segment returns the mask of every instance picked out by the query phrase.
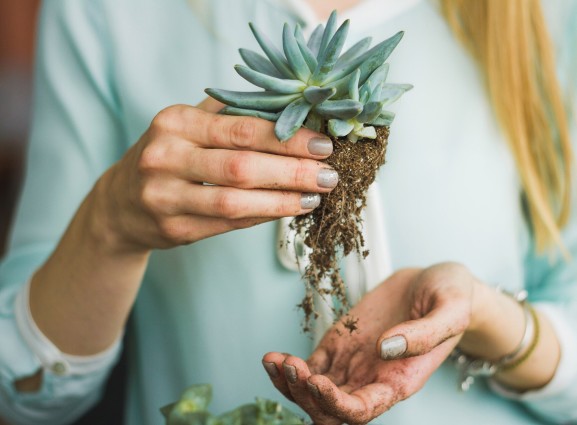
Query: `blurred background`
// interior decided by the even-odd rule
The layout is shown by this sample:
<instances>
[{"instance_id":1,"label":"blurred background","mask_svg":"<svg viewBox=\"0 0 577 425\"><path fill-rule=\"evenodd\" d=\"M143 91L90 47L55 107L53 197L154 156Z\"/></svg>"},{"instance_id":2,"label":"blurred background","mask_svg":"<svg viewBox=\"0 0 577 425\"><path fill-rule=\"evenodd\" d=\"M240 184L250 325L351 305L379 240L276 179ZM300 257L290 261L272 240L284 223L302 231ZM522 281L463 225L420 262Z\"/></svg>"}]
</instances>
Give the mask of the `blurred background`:
<instances>
[{"instance_id":1,"label":"blurred background","mask_svg":"<svg viewBox=\"0 0 577 425\"><path fill-rule=\"evenodd\" d=\"M26 145L29 129L32 89L32 76L36 21L40 0L0 0L0 258L5 252L10 223L22 181ZM114 425L122 423L124 396L125 356L113 372L105 391L104 400L83 418L74 425L110 424Z\"/></svg>"},{"instance_id":2,"label":"blurred background","mask_svg":"<svg viewBox=\"0 0 577 425\"><path fill-rule=\"evenodd\" d=\"M28 126L30 115L31 87L35 24L39 0L0 0L0 255L5 251L6 239L11 216L21 181L24 153L28 131Z\"/></svg>"}]
</instances>

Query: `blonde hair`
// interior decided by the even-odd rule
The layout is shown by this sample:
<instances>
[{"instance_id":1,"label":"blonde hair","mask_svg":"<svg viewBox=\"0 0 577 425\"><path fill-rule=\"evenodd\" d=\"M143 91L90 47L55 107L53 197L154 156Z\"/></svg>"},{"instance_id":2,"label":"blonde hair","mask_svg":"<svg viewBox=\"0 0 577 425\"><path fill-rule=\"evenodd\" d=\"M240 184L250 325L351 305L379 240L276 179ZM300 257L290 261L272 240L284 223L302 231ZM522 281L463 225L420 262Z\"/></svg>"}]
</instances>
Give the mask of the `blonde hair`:
<instances>
[{"instance_id":1,"label":"blonde hair","mask_svg":"<svg viewBox=\"0 0 577 425\"><path fill-rule=\"evenodd\" d=\"M451 28L474 56L484 73L489 94L498 118L508 138L520 176L529 219L538 252L555 244L564 251L560 229L567 223L570 212L571 179L573 155L570 140L567 115L556 74L552 45L545 24L539 0L440 0L442 11Z\"/></svg>"},{"instance_id":2,"label":"blonde hair","mask_svg":"<svg viewBox=\"0 0 577 425\"><path fill-rule=\"evenodd\" d=\"M209 4L204 0L188 0L188 3L195 15L203 25L208 25L209 21Z\"/></svg>"}]
</instances>

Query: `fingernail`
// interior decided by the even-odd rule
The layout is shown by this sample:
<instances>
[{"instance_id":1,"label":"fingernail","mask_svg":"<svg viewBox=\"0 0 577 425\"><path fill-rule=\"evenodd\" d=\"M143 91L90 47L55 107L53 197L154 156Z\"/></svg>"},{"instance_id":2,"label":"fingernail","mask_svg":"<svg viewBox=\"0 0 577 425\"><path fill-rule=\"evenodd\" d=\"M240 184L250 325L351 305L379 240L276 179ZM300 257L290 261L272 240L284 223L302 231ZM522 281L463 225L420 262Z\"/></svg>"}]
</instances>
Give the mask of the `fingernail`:
<instances>
[{"instance_id":1,"label":"fingernail","mask_svg":"<svg viewBox=\"0 0 577 425\"><path fill-rule=\"evenodd\" d=\"M279 376L279 374L275 364L271 362L264 362L263 360L263 365L266 371L269 375L270 377L275 378Z\"/></svg>"},{"instance_id":2,"label":"fingernail","mask_svg":"<svg viewBox=\"0 0 577 425\"><path fill-rule=\"evenodd\" d=\"M320 398L321 395L319 390L318 387L310 382L307 382L307 383L309 390L316 398Z\"/></svg>"},{"instance_id":3,"label":"fingernail","mask_svg":"<svg viewBox=\"0 0 577 425\"><path fill-rule=\"evenodd\" d=\"M319 206L321 199L320 195L316 193L303 193L301 197L301 208L304 209L313 209Z\"/></svg>"},{"instance_id":4,"label":"fingernail","mask_svg":"<svg viewBox=\"0 0 577 425\"><path fill-rule=\"evenodd\" d=\"M297 379L297 372L295 367L290 365L284 365L284 367L285 377L286 375L288 381L292 384L296 383Z\"/></svg>"},{"instance_id":5,"label":"fingernail","mask_svg":"<svg viewBox=\"0 0 577 425\"><path fill-rule=\"evenodd\" d=\"M407 349L407 343L406 339L402 336L393 336L395 337L388 338L382 341L381 346L381 358L384 360L396 359L397 358L404 354Z\"/></svg>"},{"instance_id":6,"label":"fingernail","mask_svg":"<svg viewBox=\"0 0 577 425\"><path fill-rule=\"evenodd\" d=\"M329 169L321 169L318 174L317 181L318 186L325 188L332 188L336 187L339 179L338 174L335 170Z\"/></svg>"},{"instance_id":7,"label":"fingernail","mask_svg":"<svg viewBox=\"0 0 577 425\"><path fill-rule=\"evenodd\" d=\"M308 149L310 154L320 156L329 156L333 151L333 145L331 140L327 138L311 138L308 143Z\"/></svg>"}]
</instances>

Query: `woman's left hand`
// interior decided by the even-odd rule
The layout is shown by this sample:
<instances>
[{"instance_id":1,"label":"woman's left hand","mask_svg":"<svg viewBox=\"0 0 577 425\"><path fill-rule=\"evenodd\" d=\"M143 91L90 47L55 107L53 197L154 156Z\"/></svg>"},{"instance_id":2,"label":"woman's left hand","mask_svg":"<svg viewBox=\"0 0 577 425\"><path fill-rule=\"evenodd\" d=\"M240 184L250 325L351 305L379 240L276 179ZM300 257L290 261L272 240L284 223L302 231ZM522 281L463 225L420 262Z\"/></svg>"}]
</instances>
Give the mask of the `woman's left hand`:
<instances>
[{"instance_id":1,"label":"woman's left hand","mask_svg":"<svg viewBox=\"0 0 577 425\"><path fill-rule=\"evenodd\" d=\"M291 355L273 352L264 355L263 364L276 388L306 411L316 425L364 424L378 416L400 401L417 392L447 357L459 341L464 331L471 327L473 293L479 283L465 267L452 263L445 263L422 270L408 269L397 272L374 290L366 295L344 320L358 320L355 325L357 329L351 332L341 321L330 329L307 361Z\"/></svg>"}]
</instances>

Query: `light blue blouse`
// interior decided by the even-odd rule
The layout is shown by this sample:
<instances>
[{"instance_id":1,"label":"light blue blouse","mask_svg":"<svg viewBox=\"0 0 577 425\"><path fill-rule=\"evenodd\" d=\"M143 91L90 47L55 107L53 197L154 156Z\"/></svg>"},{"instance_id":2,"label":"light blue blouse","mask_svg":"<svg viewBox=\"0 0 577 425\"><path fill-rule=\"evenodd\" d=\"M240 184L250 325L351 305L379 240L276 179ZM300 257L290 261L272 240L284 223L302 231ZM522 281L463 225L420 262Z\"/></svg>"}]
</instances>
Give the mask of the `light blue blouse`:
<instances>
[{"instance_id":1,"label":"light blue blouse","mask_svg":"<svg viewBox=\"0 0 577 425\"><path fill-rule=\"evenodd\" d=\"M21 424L43 423L48 411L66 424L96 400L106 369L85 376L56 374L46 369L43 387L38 394L18 394L11 385L15 378L32 375L41 365L19 333L14 316L14 298L37 267L47 258L78 206L99 176L143 133L158 110L176 103L196 104L203 99L205 87L248 88L232 69L240 60L237 47L258 48L246 24L251 20L279 41L282 23L300 18L276 0L208 0L201 20L186 0L45 0L42 10L37 64L34 118L25 184L8 252L0 267L0 415ZM563 329L564 347L577 340L577 264L535 255L520 203L520 185L514 162L486 96L478 69L451 33L432 2L423 1L376 26L352 21L350 43L370 34L378 41L405 29L405 38L390 59L390 81L412 83L416 88L401 100L391 132L387 165L380 170L379 178L394 268L429 265L446 260L462 262L483 281L511 289L528 288L533 302L546 304ZM281 400L259 363L265 351L283 351L306 357L311 350L310 338L299 330L302 316L295 308L304 294L299 274L282 268L275 255L275 222L226 234L185 247L153 253L128 328L129 375L127 425L161 424L160 407L178 398L181 390L194 383L212 383L215 394L212 409L216 414L261 396ZM478 383L468 394L459 394L455 369L447 363L432 377L423 390L376 420L381 424L508 424L577 423L577 380L555 378L556 387L515 401ZM572 0L548 0L546 6L565 71L563 82L575 81L575 33L570 46L567 20L577 8ZM577 219L573 219L565 234L567 245L577 259Z\"/></svg>"}]
</instances>

